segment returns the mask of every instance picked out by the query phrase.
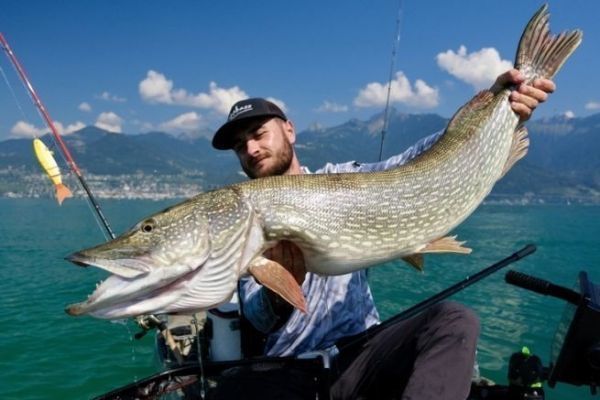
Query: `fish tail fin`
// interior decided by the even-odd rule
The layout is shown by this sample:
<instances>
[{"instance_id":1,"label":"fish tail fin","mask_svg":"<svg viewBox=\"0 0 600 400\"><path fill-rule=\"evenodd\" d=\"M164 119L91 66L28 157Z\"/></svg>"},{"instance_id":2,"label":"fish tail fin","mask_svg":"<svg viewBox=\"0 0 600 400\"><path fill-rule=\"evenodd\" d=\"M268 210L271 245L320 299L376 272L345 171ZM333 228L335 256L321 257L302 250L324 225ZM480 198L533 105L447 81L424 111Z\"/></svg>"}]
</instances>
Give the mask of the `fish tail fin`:
<instances>
[{"instance_id":1,"label":"fish tail fin","mask_svg":"<svg viewBox=\"0 0 600 400\"><path fill-rule=\"evenodd\" d=\"M72 197L72 193L70 189L62 183L59 183L55 185L56 191L56 198L59 204L60 206L64 200L64 199Z\"/></svg>"},{"instance_id":2,"label":"fish tail fin","mask_svg":"<svg viewBox=\"0 0 600 400\"><path fill-rule=\"evenodd\" d=\"M564 31L557 36L550 33L548 7L545 3L532 18L527 25L520 40L515 61L515 68L519 69L524 75L528 83L539 77L550 79L554 76L581 42L583 34L581 30Z\"/></svg>"}]
</instances>

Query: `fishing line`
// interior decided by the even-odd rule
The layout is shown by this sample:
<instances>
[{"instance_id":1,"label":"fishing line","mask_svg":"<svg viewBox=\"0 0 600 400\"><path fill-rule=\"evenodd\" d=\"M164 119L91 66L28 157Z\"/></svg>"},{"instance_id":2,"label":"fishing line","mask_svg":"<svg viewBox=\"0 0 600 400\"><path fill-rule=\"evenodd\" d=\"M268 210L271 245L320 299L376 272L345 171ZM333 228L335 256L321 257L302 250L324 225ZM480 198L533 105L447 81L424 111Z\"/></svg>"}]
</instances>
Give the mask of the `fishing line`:
<instances>
[{"instance_id":1,"label":"fishing line","mask_svg":"<svg viewBox=\"0 0 600 400\"><path fill-rule=\"evenodd\" d=\"M24 122L30 119L25 112L17 96L15 91L8 78L4 70L0 64L0 72L10 92L16 106L19 110ZM50 134L52 140L49 149L53 152L57 149L57 144ZM66 164L66 160L63 154L59 152L60 156ZM32 132L34 138L40 138L36 132ZM38 111L38 117L42 118L41 117L39 110L35 109ZM17 71L14 66L12 66L16 73ZM26 88L23 83L23 82L19 82ZM4 48L0 43L0 45L4 50ZM42 125L44 122L42 119Z\"/></svg>"},{"instance_id":2,"label":"fishing line","mask_svg":"<svg viewBox=\"0 0 600 400\"><path fill-rule=\"evenodd\" d=\"M391 86L393 79L395 67L395 63L397 56L397 52L400 41L402 15L403 13L402 0L399 0L398 12L396 22L396 33L393 44L392 51L388 83L386 101L386 105L384 110L383 125L381 133L381 138L379 156L379 161L382 161L384 142L386 132L388 127L389 119L389 110L391 94Z\"/></svg>"},{"instance_id":3,"label":"fishing line","mask_svg":"<svg viewBox=\"0 0 600 400\"><path fill-rule=\"evenodd\" d=\"M12 86L1 65L0 66L0 73L1 73L6 84L9 89L10 92L16 105L20 112L24 120L28 119L20 103Z\"/></svg>"},{"instance_id":4,"label":"fishing line","mask_svg":"<svg viewBox=\"0 0 600 400\"><path fill-rule=\"evenodd\" d=\"M3 70L2 71L3 75L15 102L20 111L25 123L29 118L25 113L16 95L12 86L6 76ZM28 95L31 101L36 105L36 99L32 95L29 88L25 82L21 78L20 82L23 87ZM51 135L49 135L51 139L51 146L48 148L52 151L58 149L58 144L55 138ZM10 53L12 51L1 43L0 42L0 47L6 52L10 60L12 61ZM37 114L41 121L43 126L45 123L43 116L39 109L35 107ZM20 71L14 63L10 63L13 69L17 76L20 76ZM63 160L66 165L69 163L63 153L59 151L58 153ZM33 132L34 138L39 138L37 133ZM33 87L31 87L31 91L33 91ZM51 131L47 132L51 134Z\"/></svg>"}]
</instances>

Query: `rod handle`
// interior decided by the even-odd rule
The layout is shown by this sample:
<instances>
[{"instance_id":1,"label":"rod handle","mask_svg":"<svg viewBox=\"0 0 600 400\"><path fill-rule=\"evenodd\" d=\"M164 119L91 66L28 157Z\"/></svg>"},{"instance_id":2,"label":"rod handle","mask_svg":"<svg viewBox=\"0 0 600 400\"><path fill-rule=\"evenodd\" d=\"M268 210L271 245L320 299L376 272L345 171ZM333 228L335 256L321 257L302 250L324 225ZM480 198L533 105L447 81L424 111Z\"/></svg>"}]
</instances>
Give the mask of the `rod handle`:
<instances>
[{"instance_id":1,"label":"rod handle","mask_svg":"<svg viewBox=\"0 0 600 400\"><path fill-rule=\"evenodd\" d=\"M544 295L548 295L554 297L559 298L573 304L579 304L581 296L578 292L552 283L546 280L512 270L505 273L505 281L510 284Z\"/></svg>"}]
</instances>

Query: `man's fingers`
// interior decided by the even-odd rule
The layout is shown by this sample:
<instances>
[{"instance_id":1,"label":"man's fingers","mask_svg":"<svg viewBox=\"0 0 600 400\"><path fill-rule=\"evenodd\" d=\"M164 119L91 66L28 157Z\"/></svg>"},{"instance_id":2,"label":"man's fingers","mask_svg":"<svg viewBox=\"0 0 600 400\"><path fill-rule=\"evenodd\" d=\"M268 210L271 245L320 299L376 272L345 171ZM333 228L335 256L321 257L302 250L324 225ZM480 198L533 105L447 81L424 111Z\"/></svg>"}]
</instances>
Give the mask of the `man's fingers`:
<instances>
[{"instance_id":1,"label":"man's fingers","mask_svg":"<svg viewBox=\"0 0 600 400\"><path fill-rule=\"evenodd\" d=\"M540 104L537 98L532 96L528 94L524 94L519 91L513 91L510 96L511 102L516 103L520 103L528 108L532 110L536 108Z\"/></svg>"},{"instance_id":2,"label":"man's fingers","mask_svg":"<svg viewBox=\"0 0 600 400\"><path fill-rule=\"evenodd\" d=\"M303 281L306 272L304 260L302 252L298 246L291 242L287 241L281 241L272 248L265 251L263 255L267 258L272 260L284 266L287 270L291 272L300 285Z\"/></svg>"},{"instance_id":3,"label":"man's fingers","mask_svg":"<svg viewBox=\"0 0 600 400\"><path fill-rule=\"evenodd\" d=\"M280 244L283 249L285 249L284 265L290 270L300 285L303 282L305 273L305 265L303 255L299 247L292 243L283 240Z\"/></svg>"},{"instance_id":4,"label":"man's fingers","mask_svg":"<svg viewBox=\"0 0 600 400\"><path fill-rule=\"evenodd\" d=\"M297 260L302 260L303 262L303 256L301 251L299 247L295 245L288 242L288 246L291 254L294 259Z\"/></svg>"},{"instance_id":5,"label":"man's fingers","mask_svg":"<svg viewBox=\"0 0 600 400\"><path fill-rule=\"evenodd\" d=\"M519 102L512 102L511 100L511 107L514 112L519 115L521 121L525 121L529 119L532 113L532 109Z\"/></svg>"},{"instance_id":6,"label":"man's fingers","mask_svg":"<svg viewBox=\"0 0 600 400\"><path fill-rule=\"evenodd\" d=\"M537 89L547 94L553 93L556 89L556 85L552 80L546 79L537 79L533 82L533 86Z\"/></svg>"},{"instance_id":7,"label":"man's fingers","mask_svg":"<svg viewBox=\"0 0 600 400\"><path fill-rule=\"evenodd\" d=\"M517 84L523 82L524 78L520 71L516 69L512 69L502 74L498 77L498 83L502 85L502 86L506 86L509 84Z\"/></svg>"},{"instance_id":8,"label":"man's fingers","mask_svg":"<svg viewBox=\"0 0 600 400\"><path fill-rule=\"evenodd\" d=\"M531 99L535 100L535 105L542 102L546 101L548 97L548 93L545 91L536 87L528 85L520 85L517 90L519 94L523 95L522 97L526 100L525 98L527 97Z\"/></svg>"}]
</instances>

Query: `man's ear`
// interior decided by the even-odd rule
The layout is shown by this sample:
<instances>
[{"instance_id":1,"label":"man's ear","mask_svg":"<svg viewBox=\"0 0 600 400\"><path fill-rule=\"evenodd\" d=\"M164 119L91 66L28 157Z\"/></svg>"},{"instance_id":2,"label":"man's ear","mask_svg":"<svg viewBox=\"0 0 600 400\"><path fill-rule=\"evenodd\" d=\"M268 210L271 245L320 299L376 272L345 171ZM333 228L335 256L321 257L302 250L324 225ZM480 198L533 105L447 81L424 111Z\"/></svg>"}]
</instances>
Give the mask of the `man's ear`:
<instances>
[{"instance_id":1,"label":"man's ear","mask_svg":"<svg viewBox=\"0 0 600 400\"><path fill-rule=\"evenodd\" d=\"M295 139L296 137L295 132L295 128L293 122L290 120L284 121L283 128L290 143L293 144L295 143Z\"/></svg>"}]
</instances>

